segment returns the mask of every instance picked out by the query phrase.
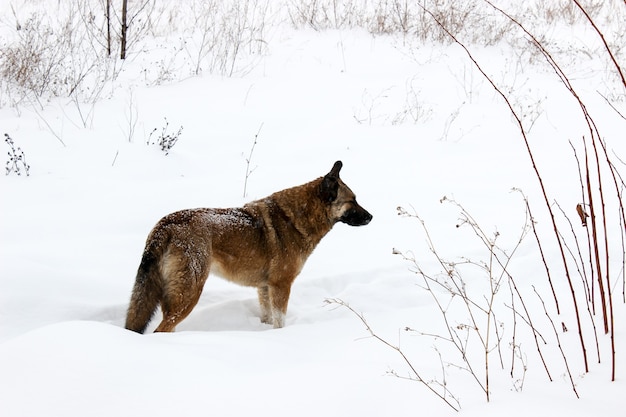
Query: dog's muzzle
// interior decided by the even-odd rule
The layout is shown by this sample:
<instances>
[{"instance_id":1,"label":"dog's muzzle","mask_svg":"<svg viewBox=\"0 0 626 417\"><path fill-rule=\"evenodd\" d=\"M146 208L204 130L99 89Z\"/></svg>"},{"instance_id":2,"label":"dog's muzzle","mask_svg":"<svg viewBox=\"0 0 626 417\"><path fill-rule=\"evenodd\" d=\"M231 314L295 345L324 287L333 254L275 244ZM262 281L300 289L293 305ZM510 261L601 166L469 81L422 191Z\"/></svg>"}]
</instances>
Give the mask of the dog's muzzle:
<instances>
[{"instance_id":1,"label":"dog's muzzle","mask_svg":"<svg viewBox=\"0 0 626 417\"><path fill-rule=\"evenodd\" d=\"M350 209L345 212L340 219L340 221L347 224L351 226L361 226L366 225L370 223L373 217L371 214L361 207L359 206Z\"/></svg>"}]
</instances>

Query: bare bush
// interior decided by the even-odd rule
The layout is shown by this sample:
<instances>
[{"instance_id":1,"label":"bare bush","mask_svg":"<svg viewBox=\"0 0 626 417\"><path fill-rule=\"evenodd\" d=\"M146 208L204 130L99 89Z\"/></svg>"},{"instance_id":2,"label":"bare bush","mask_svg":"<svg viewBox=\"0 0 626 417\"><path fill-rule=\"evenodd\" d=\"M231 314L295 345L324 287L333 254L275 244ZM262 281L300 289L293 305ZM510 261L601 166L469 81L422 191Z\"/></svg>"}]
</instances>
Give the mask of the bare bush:
<instances>
[{"instance_id":1,"label":"bare bush","mask_svg":"<svg viewBox=\"0 0 626 417\"><path fill-rule=\"evenodd\" d=\"M400 214L418 220L422 226L428 246L438 268L427 270L419 259L410 252L393 250L411 264L411 269L423 279L422 287L432 296L434 307L444 324L444 332L435 334L407 328L420 335L433 337L439 343L447 344L456 355L442 357L445 364L469 373L489 401L490 397L490 377L494 364L505 371L508 367L515 389L522 389L527 367L526 354L521 350L520 323L524 323L532 336L548 378L552 380L551 368L557 365L544 360L544 350L550 350L562 359L564 371L574 394L578 396L577 385L570 369L572 350L578 344L581 368L590 373L590 356L594 345L599 363L607 352L611 363L611 381L616 379L615 317L614 313L615 289L620 279L624 288L626 222L623 195L626 184L618 168L619 157L609 152L596 119L573 81L558 59L566 49L550 41L546 34L552 24L589 24L603 45L592 53L585 51L581 54L592 60L606 55L606 69L613 73L611 88L622 92L626 85L619 58L623 45L623 36L603 32L597 21L610 21L626 11L594 1L553 2L550 9L541 11L543 22L527 21L522 11L515 17L487 0L480 7L474 2L456 14L460 19L441 13L437 6L444 2L416 3L447 40L457 44L465 53L469 62L491 86L511 115L529 157L529 168L538 182L539 201L531 204L525 195L526 218L519 240L512 248L502 249L499 243L499 234L488 235L462 206L448 199L442 201L454 203L462 215L458 228L469 227L484 250L483 257L477 260L466 255L450 260L435 247L424 221L416 214L400 209ZM579 110L570 116L583 122L584 130L576 141L570 140L579 172L562 173L563 178L580 178L581 203L563 210L558 203L559 187L547 182L534 145L529 139L533 125L542 112L541 99L517 96L518 92L492 77L473 51L476 43L486 43L466 33L467 28L477 27L473 15L485 17L482 27L508 28L508 35L523 39L523 43L513 42L512 47L531 48L537 63L543 63L560 83ZM509 266L521 242L531 230L538 250L535 260L544 264L550 290L544 293L533 286L519 286ZM362 315L349 308L365 323L369 334L408 358L408 354L375 334ZM530 210L537 211L550 230L539 230L534 226L539 220ZM577 213L582 221L576 229L570 220L568 213ZM532 299L541 309L529 310L525 304ZM415 370L416 364L410 362L409 367L420 382L424 381ZM563 337L571 326L577 337ZM492 31L486 41L499 38ZM603 339L597 336L602 329L607 336ZM491 12L484 14L484 7L492 8ZM508 345L508 365L504 354ZM535 34L536 27L542 27L540 34ZM346 307L346 302L333 300ZM501 291L508 286L508 295ZM466 27L456 22L470 23Z\"/></svg>"},{"instance_id":2,"label":"bare bush","mask_svg":"<svg viewBox=\"0 0 626 417\"><path fill-rule=\"evenodd\" d=\"M167 156L171 150L178 141L181 135L183 130L183 126L180 126L176 132L168 132L169 123L165 117L164 120L164 125L162 128L160 133L154 134L159 130L155 127L151 132L148 138L146 143L149 145L154 145L158 146L163 153Z\"/></svg>"},{"instance_id":3,"label":"bare bush","mask_svg":"<svg viewBox=\"0 0 626 417\"><path fill-rule=\"evenodd\" d=\"M503 38L510 26L504 19L497 23L490 19L485 19L485 12L489 11L478 1L461 2L450 0L440 0L412 2L405 0L382 0L366 1L344 0L292 0L287 7L291 22L296 28L308 26L316 30L335 29L363 28L374 34L390 34L399 33L406 37L414 37L423 41L428 40L448 43L449 39L439 26L435 24L423 10L425 6L440 18L453 33L467 36L477 43L492 44ZM475 30L478 26L482 30Z\"/></svg>"},{"instance_id":4,"label":"bare bush","mask_svg":"<svg viewBox=\"0 0 626 417\"><path fill-rule=\"evenodd\" d=\"M434 274L423 269L415 258L400 251L395 251L413 264L414 271L423 278L424 287L432 297L445 325L447 333L429 335L451 344L463 361L455 367L468 371L489 400L490 354L497 351L501 367L503 363L501 331L506 324L495 308L500 289L505 283L509 285L511 318L513 339L509 344L512 348L512 364L521 357L516 339L518 317L529 326L548 377L552 380L539 340L546 344L547 338L535 324L530 311L526 307L526 299L507 267L528 231L533 231L552 291L555 305L548 307L542 294L533 287L533 292L541 304L547 322L554 336L553 341L562 358L574 395L579 396L560 333L569 331L563 320L559 329L553 313L566 315L575 322L585 372L590 372L587 346L591 340L583 323L585 306L589 314L599 361L601 348L595 329L595 303L599 302L604 332L610 337L609 348L612 366L611 380L615 380L615 349L612 283L610 276L622 273L616 267L623 266L626 256L624 249L626 217L624 213L623 196L624 182L607 150L597 124L567 74L550 52L546 43L535 35L517 19L486 0L488 5L507 19L528 38L580 108L580 115L589 129L578 146L584 148L584 158L579 159L573 144L581 186L582 203L575 208L587 233L587 249L580 245L578 236L565 211L560 209L572 232L573 239L569 240L562 231L562 223L553 206L561 207L549 197L549 190L528 138L534 120L524 123L524 112L514 106L511 92L496 83L473 54L468 43L461 40L449 23L434 11L424 8L426 12L448 37L461 47L468 58L501 98L513 117L527 150L532 171L537 178L545 209L554 233L554 241L541 237L536 228L528 200L525 196L527 219L517 245L511 250L502 250L497 244L498 233L489 237L463 207L451 200L461 211L461 221L456 227L469 226L488 253L486 259L477 261L463 256L462 261L450 261L440 256L423 221L418 215L399 208L400 215L416 218L422 225L430 251L435 257L441 271ZM559 295L553 285L550 267L543 251L548 243L557 254L556 263L566 284L561 290L571 298L571 307L566 311L559 307ZM488 279L486 288L469 290L463 277L468 272L467 267L480 269ZM484 371L479 372L473 363L468 349L475 345L484 355ZM621 242L609 243L609 224L620 234ZM584 14L604 41L604 36L594 23L591 13ZM603 42L608 55L616 62L612 49L608 43ZM449 318L451 311L464 311L464 317ZM610 262L610 254L618 254L621 263ZM575 270L581 277L580 284L575 281ZM608 201L616 211L607 210ZM622 79L621 68L617 65L616 70ZM471 286L476 287L478 282L474 279ZM577 6L585 12L585 8L576 2ZM462 307L453 309L456 302Z\"/></svg>"},{"instance_id":5,"label":"bare bush","mask_svg":"<svg viewBox=\"0 0 626 417\"><path fill-rule=\"evenodd\" d=\"M510 32L514 25L491 8L482 0L473 0L462 2L451 0L421 0L417 1L399 0L371 0L367 1L345 0L288 0L287 11L290 22L296 28L309 27L315 30L362 28L373 34L402 34L404 38L445 43L452 42L447 33L431 18L430 14L443 24L447 31L465 42L483 45L492 45L503 40L516 43L520 39ZM518 7L520 17L543 27L555 27L562 24L571 26L585 20L574 1L570 0L556 0L551 2L539 1L526 2L522 7ZM601 0L586 0L583 6L593 19L601 18L607 21L619 21L621 17L611 12L611 7Z\"/></svg>"},{"instance_id":6,"label":"bare bush","mask_svg":"<svg viewBox=\"0 0 626 417\"><path fill-rule=\"evenodd\" d=\"M42 108L44 102L53 97L70 97L76 105L83 126L87 128L93 108L85 109L81 106L85 103L94 103L99 100L106 84L116 78L120 68L115 61L108 58L104 50L99 48L93 30L94 21L90 10L78 7L81 3L71 3L66 9L61 9L54 20L52 16L34 12L23 21L16 16L16 22L13 41L0 48L0 75L3 79L7 95L11 100L10 105L17 106L26 103L36 103Z\"/></svg>"},{"instance_id":7,"label":"bare bush","mask_svg":"<svg viewBox=\"0 0 626 417\"><path fill-rule=\"evenodd\" d=\"M296 27L308 26L316 30L335 29L359 27L366 26L368 17L367 11L371 6L368 1L346 0L293 0L288 3L287 9L292 24Z\"/></svg>"},{"instance_id":8,"label":"bare bush","mask_svg":"<svg viewBox=\"0 0 626 417\"><path fill-rule=\"evenodd\" d=\"M580 21L581 15L574 1L570 0L553 0L555 1L545 2L541 1L537 2L529 2L527 12L533 17L532 21L546 23L564 22L570 26ZM587 0L584 7L590 12L593 17L597 17L601 12L604 0Z\"/></svg>"},{"instance_id":9,"label":"bare bush","mask_svg":"<svg viewBox=\"0 0 626 417\"><path fill-rule=\"evenodd\" d=\"M9 158L5 165L5 171L6 175L13 173L17 174L20 177L23 172L28 177L30 173L30 165L26 161L26 157L23 150L18 145L17 149L14 141L9 135L5 133L5 143L9 146L9 150L7 153Z\"/></svg>"},{"instance_id":10,"label":"bare bush","mask_svg":"<svg viewBox=\"0 0 626 417\"><path fill-rule=\"evenodd\" d=\"M193 21L191 28L186 37L184 48L191 60L193 74L197 75L204 71L229 76L246 73L253 68L254 63L241 65L241 56L254 57L259 57L265 52L267 44L265 40L266 21L270 2L263 0L228 1L209 0L211 1L192 2Z\"/></svg>"},{"instance_id":11,"label":"bare bush","mask_svg":"<svg viewBox=\"0 0 626 417\"><path fill-rule=\"evenodd\" d=\"M37 98L49 93L54 96L60 95L67 90L67 83L64 77L64 70L63 63L66 56L66 46L65 37L48 25L40 15L33 14L26 21L19 25L18 37L15 43L8 45L0 50L0 74L3 78L26 94L31 93Z\"/></svg>"},{"instance_id":12,"label":"bare bush","mask_svg":"<svg viewBox=\"0 0 626 417\"><path fill-rule=\"evenodd\" d=\"M440 202L453 204L461 214L455 228L469 228L484 253L478 260L464 256L457 260L446 259L436 247L424 220L416 213L409 212L403 208L398 208L398 215L418 220L423 229L430 252L441 269L437 274L426 270L412 254L394 251L412 264L414 272L422 278L422 287L432 297L442 321L445 332L441 334L426 333L413 329L407 329L451 345L458 359L443 358L447 364L469 373L489 401L490 397L490 377L493 372L493 363L502 370L510 369L510 375L518 385L526 370L523 363L520 369L515 367L520 354L520 344L516 339L517 331L517 316L522 317L536 336L537 330L533 324L533 320L518 289L509 266L518 249L530 231L531 218L528 211L517 236L510 248L504 248L499 244L500 232L487 233L471 214L456 201L443 197ZM504 351L511 348L510 363L506 367ZM540 343L536 343L539 354L543 359ZM509 296L501 291L507 287L511 290ZM510 339L504 340L505 332ZM511 315L513 320L504 320Z\"/></svg>"},{"instance_id":13,"label":"bare bush","mask_svg":"<svg viewBox=\"0 0 626 417\"><path fill-rule=\"evenodd\" d=\"M457 230L469 230L469 235L474 237L476 253L472 258L466 255L450 258L435 245L425 221L417 213L398 207L398 215L418 221L430 253L416 257L413 253L394 249L393 253L400 256L410 264L410 268L420 279L419 287L429 295L433 302L434 310L429 319L430 323L437 322L435 331L403 326L404 331L431 339L433 347L441 361L444 374L439 380L420 372L418 361L412 360L410 353L382 338L370 326L363 315L358 313L345 301L333 299L326 301L346 307L359 317L372 337L399 353L411 373L409 379L424 384L429 390L457 411L460 407L458 393L454 392L454 383L449 381L445 369L450 369L466 373L489 402L492 397L491 381L494 374L508 375L515 390L522 390L527 370L527 354L523 348L524 343L520 333L531 333L537 351L549 379L553 380L543 355L547 339L542 333L546 325L538 326L534 311L529 310L526 299L528 295L518 286L511 265L520 247L533 228L533 220L528 209L520 223L518 234L503 237L497 230L489 234L461 204L452 199L444 197L439 201L443 204L452 204L458 211L459 217L455 225ZM552 315L546 310L547 319L552 321ZM403 373L393 370L392 374L397 376ZM505 239L507 247L502 246L501 239ZM577 395L576 388L572 381L573 391Z\"/></svg>"}]
</instances>

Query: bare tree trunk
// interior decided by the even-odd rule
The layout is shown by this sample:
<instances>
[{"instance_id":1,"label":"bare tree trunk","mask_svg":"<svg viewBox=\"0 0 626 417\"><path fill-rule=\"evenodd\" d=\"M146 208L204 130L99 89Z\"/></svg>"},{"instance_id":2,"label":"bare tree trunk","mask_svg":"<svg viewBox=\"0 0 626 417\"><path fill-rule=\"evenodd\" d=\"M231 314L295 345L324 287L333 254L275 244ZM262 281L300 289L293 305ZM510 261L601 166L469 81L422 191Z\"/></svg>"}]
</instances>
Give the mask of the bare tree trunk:
<instances>
[{"instance_id":1,"label":"bare tree trunk","mask_svg":"<svg viewBox=\"0 0 626 417\"><path fill-rule=\"evenodd\" d=\"M121 31L121 49L120 58L125 60L126 56L127 31L127 0L123 0L122 5Z\"/></svg>"},{"instance_id":2,"label":"bare tree trunk","mask_svg":"<svg viewBox=\"0 0 626 417\"><path fill-rule=\"evenodd\" d=\"M107 39L107 54L110 58L111 54L111 42L110 21L110 6L111 0L106 0L106 12Z\"/></svg>"}]
</instances>

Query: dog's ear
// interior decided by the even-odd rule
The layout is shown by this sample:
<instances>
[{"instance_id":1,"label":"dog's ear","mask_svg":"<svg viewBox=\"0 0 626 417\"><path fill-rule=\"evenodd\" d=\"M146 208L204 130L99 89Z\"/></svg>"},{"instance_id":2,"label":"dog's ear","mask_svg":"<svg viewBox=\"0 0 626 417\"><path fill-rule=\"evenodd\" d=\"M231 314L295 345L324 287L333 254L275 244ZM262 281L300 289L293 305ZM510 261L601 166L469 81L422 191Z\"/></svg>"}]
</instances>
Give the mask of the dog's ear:
<instances>
[{"instance_id":1,"label":"dog's ear","mask_svg":"<svg viewBox=\"0 0 626 417\"><path fill-rule=\"evenodd\" d=\"M336 178L339 178L339 173L343 165L342 161L336 161L331 170L327 176L332 176Z\"/></svg>"},{"instance_id":2,"label":"dog's ear","mask_svg":"<svg viewBox=\"0 0 626 417\"><path fill-rule=\"evenodd\" d=\"M339 185L338 178L339 180L339 173L343 165L341 161L337 161L334 165L330 172L324 177L320 185L320 191L322 200L329 203L335 200L337 196Z\"/></svg>"}]
</instances>

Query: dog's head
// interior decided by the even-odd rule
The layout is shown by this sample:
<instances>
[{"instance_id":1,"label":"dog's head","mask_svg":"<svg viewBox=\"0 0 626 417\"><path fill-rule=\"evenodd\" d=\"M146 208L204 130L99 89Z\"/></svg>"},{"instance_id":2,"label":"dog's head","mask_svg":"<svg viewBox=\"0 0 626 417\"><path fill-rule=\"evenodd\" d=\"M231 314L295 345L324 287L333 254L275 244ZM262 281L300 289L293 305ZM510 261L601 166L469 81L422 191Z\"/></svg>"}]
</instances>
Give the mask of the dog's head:
<instances>
[{"instance_id":1,"label":"dog's head","mask_svg":"<svg viewBox=\"0 0 626 417\"><path fill-rule=\"evenodd\" d=\"M329 173L324 176L320 184L320 194L323 201L329 206L331 219L335 222L342 222L352 226L358 226L367 225L372 219L372 215L357 203L355 195L352 191L339 177L339 173L343 165L341 161L337 161Z\"/></svg>"}]
</instances>

